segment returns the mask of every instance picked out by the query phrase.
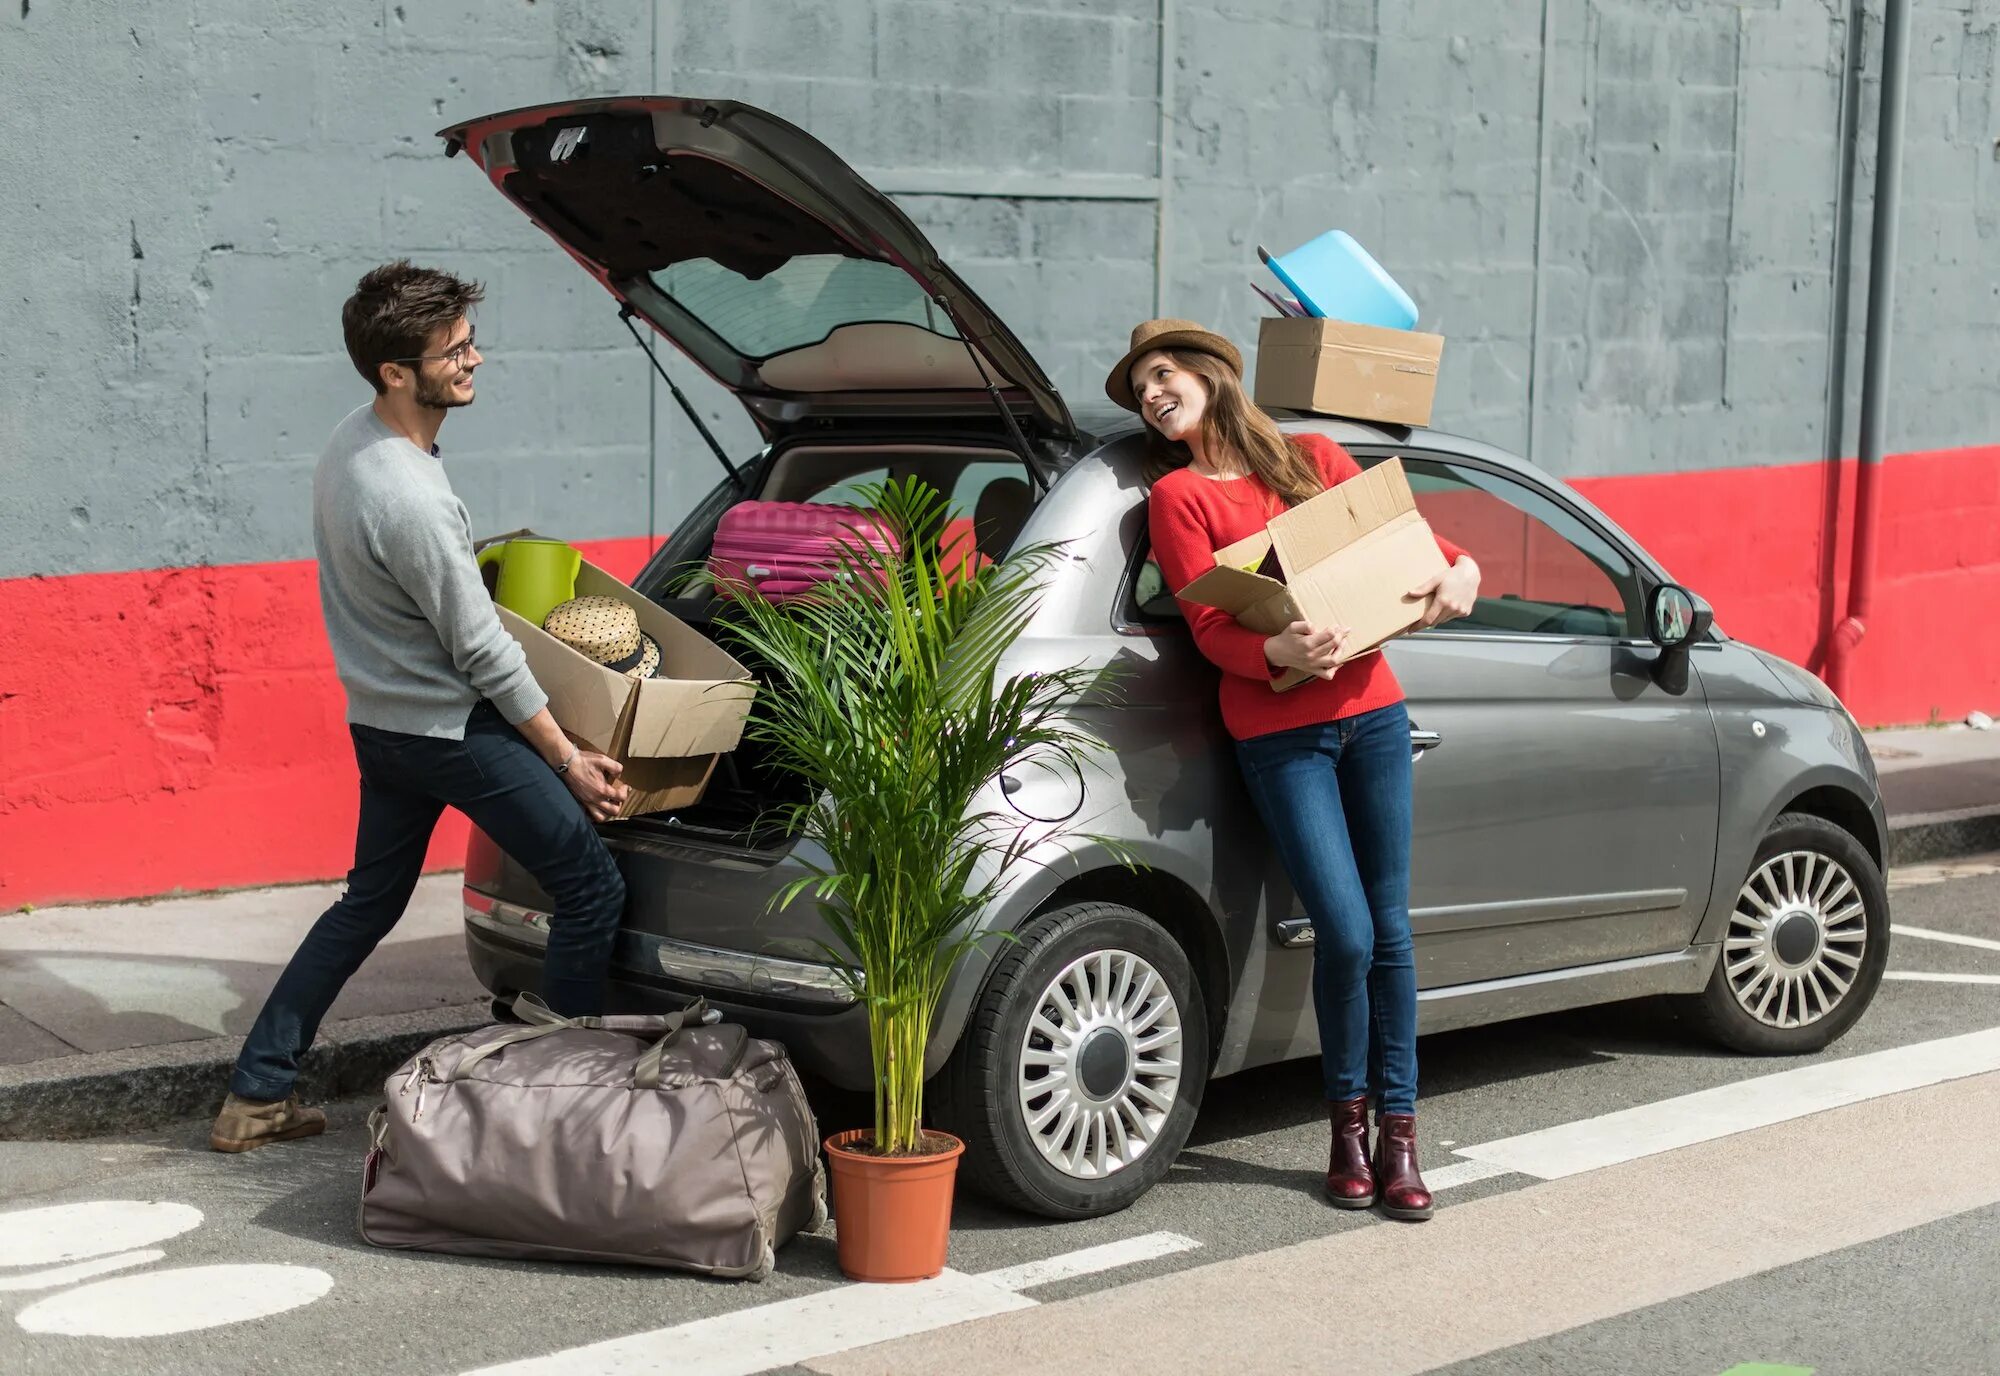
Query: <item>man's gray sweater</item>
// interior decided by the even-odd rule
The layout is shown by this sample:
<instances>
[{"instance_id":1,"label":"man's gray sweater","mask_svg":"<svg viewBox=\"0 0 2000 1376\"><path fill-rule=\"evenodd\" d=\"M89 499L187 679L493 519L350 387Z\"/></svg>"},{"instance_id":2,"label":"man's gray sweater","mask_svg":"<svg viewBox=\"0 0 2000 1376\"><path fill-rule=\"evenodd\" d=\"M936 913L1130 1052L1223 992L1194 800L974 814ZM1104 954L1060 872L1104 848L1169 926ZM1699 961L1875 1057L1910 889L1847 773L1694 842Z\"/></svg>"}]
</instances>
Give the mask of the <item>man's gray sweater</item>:
<instances>
[{"instance_id":1,"label":"man's gray sweater","mask_svg":"<svg viewBox=\"0 0 2000 1376\"><path fill-rule=\"evenodd\" d=\"M314 472L313 526L322 607L339 677L348 695L347 721L394 732L461 740L470 710L481 697L491 700L509 722L519 724L547 704L518 644L500 623L475 563L468 512L453 492L439 459L389 427L365 404L338 424Z\"/></svg>"}]
</instances>

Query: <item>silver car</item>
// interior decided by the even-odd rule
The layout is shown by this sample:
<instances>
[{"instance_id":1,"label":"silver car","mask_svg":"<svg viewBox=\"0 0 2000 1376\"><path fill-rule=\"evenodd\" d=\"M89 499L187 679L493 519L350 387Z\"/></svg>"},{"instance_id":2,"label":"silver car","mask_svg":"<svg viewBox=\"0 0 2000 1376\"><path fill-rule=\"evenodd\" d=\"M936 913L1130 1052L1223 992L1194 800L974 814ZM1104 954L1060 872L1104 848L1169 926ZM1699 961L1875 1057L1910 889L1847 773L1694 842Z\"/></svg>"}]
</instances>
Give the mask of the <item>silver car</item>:
<instances>
[{"instance_id":1,"label":"silver car","mask_svg":"<svg viewBox=\"0 0 2000 1376\"><path fill-rule=\"evenodd\" d=\"M672 572L702 562L722 511L740 500L850 501L856 484L919 473L948 495L984 557L1037 541L1064 541L1069 555L1002 671L1085 662L1120 668L1118 700L1075 707L1112 748L1099 769L1003 777L989 805L1011 809L1043 839L979 920L993 934L954 976L931 1042L931 1118L967 1139L966 1177L1000 1201L1070 1219L1124 1208L1162 1176L1186 1138L1209 1078L1316 1052L1310 928L1244 792L1215 701L1215 672L1195 649L1148 553L1141 436L1122 412L1103 423L1074 416L1030 356L888 199L797 127L740 104L659 97L569 103L477 119L443 133L618 298L739 397L768 442L752 457L715 456L728 471L634 583L688 622L712 625L711 597L666 594ZM1395 642L1386 651L1409 696L1416 773L1412 914L1424 1032L1644 996L1678 994L1715 1038L1747 1053L1809 1053L1846 1031L1874 996L1888 953L1884 810L1861 731L1817 677L1722 633L1709 611L1587 500L1527 462L1473 439L1282 415L1284 428L1328 434L1365 464L1401 455L1427 518L1479 558L1485 579L1472 616ZM602 828L629 886L612 992L618 1006L669 1007L697 993L788 1048L801 1067L844 1089L870 1084L866 1020L826 959L809 907L772 911L772 896L803 872L795 841L766 820L788 787L749 746L722 758L699 805ZM466 933L474 971L497 997L537 985L549 900L521 868L475 832L466 862Z\"/></svg>"}]
</instances>

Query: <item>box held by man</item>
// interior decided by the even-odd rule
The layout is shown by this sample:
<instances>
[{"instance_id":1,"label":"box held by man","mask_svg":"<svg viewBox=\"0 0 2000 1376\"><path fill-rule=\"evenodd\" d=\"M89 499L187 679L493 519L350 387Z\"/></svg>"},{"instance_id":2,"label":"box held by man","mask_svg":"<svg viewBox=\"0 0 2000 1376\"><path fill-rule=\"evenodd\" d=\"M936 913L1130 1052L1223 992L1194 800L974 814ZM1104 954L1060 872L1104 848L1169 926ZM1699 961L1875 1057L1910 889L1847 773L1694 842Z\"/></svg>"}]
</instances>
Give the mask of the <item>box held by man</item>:
<instances>
[{"instance_id":1,"label":"box held by man","mask_svg":"<svg viewBox=\"0 0 2000 1376\"><path fill-rule=\"evenodd\" d=\"M643 631L661 646L659 675L637 680L590 659L506 607L495 606L501 621L520 643L556 721L573 740L618 760L630 793L619 817L689 806L701 798L720 755L737 748L757 686L743 666L713 641L585 559L576 574L575 595L612 597L632 607Z\"/></svg>"}]
</instances>

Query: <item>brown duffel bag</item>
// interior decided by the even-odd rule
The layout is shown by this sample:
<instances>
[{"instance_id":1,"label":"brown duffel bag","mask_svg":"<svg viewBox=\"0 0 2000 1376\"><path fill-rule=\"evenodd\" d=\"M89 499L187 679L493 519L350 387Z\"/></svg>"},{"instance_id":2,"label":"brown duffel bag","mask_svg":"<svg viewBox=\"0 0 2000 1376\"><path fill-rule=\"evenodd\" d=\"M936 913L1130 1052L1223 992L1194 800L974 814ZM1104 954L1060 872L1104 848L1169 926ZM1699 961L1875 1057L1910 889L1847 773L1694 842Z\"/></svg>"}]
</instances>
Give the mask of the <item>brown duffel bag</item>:
<instances>
[{"instance_id":1,"label":"brown duffel bag","mask_svg":"<svg viewBox=\"0 0 2000 1376\"><path fill-rule=\"evenodd\" d=\"M375 1246L514 1258L632 1263L762 1280L773 1270L775 1248L825 1222L826 1208L815 1121L783 1048L732 1024L702 1025L702 1002L673 1015L566 1019L524 994L514 1008L531 1026L498 1025L434 1041L387 1079L384 1104L370 1116L373 1143L364 1167L359 1230Z\"/></svg>"}]
</instances>

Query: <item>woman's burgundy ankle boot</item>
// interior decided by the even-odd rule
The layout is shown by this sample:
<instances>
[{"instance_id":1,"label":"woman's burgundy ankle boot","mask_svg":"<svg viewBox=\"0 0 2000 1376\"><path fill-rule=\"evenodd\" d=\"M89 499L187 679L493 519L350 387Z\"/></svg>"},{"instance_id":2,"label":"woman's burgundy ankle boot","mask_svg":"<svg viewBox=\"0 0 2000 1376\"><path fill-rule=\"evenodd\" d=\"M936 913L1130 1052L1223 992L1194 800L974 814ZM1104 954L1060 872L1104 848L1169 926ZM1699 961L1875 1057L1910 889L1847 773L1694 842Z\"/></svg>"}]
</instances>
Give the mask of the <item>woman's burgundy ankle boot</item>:
<instances>
[{"instance_id":1,"label":"woman's burgundy ankle boot","mask_svg":"<svg viewBox=\"0 0 2000 1376\"><path fill-rule=\"evenodd\" d=\"M1413 1114L1386 1113L1378 1115L1374 1167L1378 1180L1382 1212L1391 1218L1407 1220L1425 1220L1432 1217L1434 1210L1433 1196L1424 1184L1418 1171L1415 1119Z\"/></svg>"},{"instance_id":2,"label":"woman's burgundy ankle boot","mask_svg":"<svg viewBox=\"0 0 2000 1376\"><path fill-rule=\"evenodd\" d=\"M1329 1165L1325 1180L1325 1189L1330 1202L1339 1208L1360 1209L1369 1207L1376 1200L1376 1183L1368 1152L1368 1100L1366 1094L1343 1100L1329 1101L1328 1107L1332 1128L1332 1141Z\"/></svg>"}]
</instances>

